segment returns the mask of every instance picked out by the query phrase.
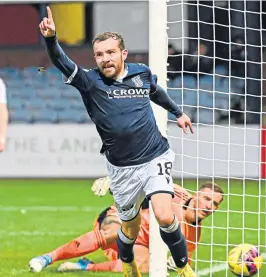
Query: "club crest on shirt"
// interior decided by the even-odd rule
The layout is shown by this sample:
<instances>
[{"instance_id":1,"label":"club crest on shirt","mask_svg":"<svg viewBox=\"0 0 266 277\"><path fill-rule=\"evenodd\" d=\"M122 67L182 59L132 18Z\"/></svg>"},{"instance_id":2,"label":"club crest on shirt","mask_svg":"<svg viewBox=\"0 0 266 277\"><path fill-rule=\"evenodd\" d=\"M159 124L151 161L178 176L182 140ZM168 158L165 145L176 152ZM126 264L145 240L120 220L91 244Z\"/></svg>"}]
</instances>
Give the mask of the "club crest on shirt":
<instances>
[{"instance_id":1,"label":"club crest on shirt","mask_svg":"<svg viewBox=\"0 0 266 277\"><path fill-rule=\"evenodd\" d=\"M131 79L133 83L134 83L136 87L142 87L143 86L143 82L140 77L140 75L138 75L136 76Z\"/></svg>"}]
</instances>

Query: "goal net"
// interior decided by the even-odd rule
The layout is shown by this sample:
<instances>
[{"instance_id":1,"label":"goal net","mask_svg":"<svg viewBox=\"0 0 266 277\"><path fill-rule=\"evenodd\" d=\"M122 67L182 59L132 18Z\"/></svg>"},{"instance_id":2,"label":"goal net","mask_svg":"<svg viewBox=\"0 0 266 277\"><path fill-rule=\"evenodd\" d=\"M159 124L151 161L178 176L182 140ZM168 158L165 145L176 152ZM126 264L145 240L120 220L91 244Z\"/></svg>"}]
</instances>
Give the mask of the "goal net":
<instances>
[{"instance_id":1,"label":"goal net","mask_svg":"<svg viewBox=\"0 0 266 277\"><path fill-rule=\"evenodd\" d=\"M181 1L167 1L167 4L168 68L167 77L167 90L172 99L181 106L183 110L192 120L195 133L185 135L176 127L175 118L169 114L167 134L170 144L176 155L176 159L173 169L173 175L177 183L194 195L199 189L201 185L207 182L214 182L221 186L224 192L224 199L215 213L202 220L202 234L192 258L192 264L198 276L210 276L221 277L234 276L227 265L228 254L233 247L240 244L246 243L255 245L265 258L266 232L266 188L264 179L266 175L266 153L265 149L266 139L265 121L263 116L264 102L264 85L263 81L265 53L265 47L266 2L262 1ZM266 276L265 264L256 276Z\"/></svg>"}]
</instances>

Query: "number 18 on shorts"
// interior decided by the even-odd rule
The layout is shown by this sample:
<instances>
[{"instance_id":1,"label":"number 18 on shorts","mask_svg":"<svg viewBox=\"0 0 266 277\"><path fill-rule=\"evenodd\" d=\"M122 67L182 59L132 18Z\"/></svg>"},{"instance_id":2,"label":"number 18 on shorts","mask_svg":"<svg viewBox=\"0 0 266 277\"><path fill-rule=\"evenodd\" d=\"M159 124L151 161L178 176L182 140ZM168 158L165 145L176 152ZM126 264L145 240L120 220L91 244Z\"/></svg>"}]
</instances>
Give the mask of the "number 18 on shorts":
<instances>
[{"instance_id":1,"label":"number 18 on shorts","mask_svg":"<svg viewBox=\"0 0 266 277\"><path fill-rule=\"evenodd\" d=\"M151 161L137 166L119 167L113 165L107 162L107 166L111 182L110 188L113 194L114 198L120 217L124 221L129 221L136 217L140 209L142 203L146 196L148 199L154 194L159 192L164 193L169 193L174 195L173 188L173 183L171 175L171 171L175 156L174 152L170 149Z\"/></svg>"}]
</instances>

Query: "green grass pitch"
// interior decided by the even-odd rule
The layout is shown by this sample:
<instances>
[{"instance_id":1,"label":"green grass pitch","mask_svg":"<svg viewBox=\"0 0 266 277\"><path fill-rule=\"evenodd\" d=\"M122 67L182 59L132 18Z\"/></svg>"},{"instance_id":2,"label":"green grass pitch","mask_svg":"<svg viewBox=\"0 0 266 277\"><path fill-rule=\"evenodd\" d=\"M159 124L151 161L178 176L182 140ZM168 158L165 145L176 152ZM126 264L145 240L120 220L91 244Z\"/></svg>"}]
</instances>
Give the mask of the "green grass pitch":
<instances>
[{"instance_id":1,"label":"green grass pitch","mask_svg":"<svg viewBox=\"0 0 266 277\"><path fill-rule=\"evenodd\" d=\"M111 196L100 198L93 195L90 190L92 181L82 180L0 180L0 277L18 276L22 277L37 276L43 277L62 276L93 276L97 277L124 276L121 274L84 272L60 274L55 271L60 262L54 264L38 274L28 272L28 261L33 257L49 251L66 242L90 230L98 212L113 202ZM264 246L260 250L265 253L266 237L265 230L266 226L265 217L266 204L265 197L265 183L260 184L250 181L245 183L244 188L242 182L230 180L229 192L227 182L217 182L222 185L226 193L230 193L230 197L225 196L225 200L216 214L203 222L204 225L201 244L196 255L197 262L195 266L200 276L208 276L217 277L234 276L223 268L223 264L226 260L227 252L233 247L230 245L239 244L243 240L247 243ZM89 256L91 260L97 262L105 260L101 250ZM185 181L185 188L195 189L195 181ZM266 264L257 276L266 277ZM215 266L215 272L209 273L210 265ZM170 276L176 276L175 272ZM241 195L245 193L245 198ZM213 224L214 228L210 228Z\"/></svg>"}]
</instances>

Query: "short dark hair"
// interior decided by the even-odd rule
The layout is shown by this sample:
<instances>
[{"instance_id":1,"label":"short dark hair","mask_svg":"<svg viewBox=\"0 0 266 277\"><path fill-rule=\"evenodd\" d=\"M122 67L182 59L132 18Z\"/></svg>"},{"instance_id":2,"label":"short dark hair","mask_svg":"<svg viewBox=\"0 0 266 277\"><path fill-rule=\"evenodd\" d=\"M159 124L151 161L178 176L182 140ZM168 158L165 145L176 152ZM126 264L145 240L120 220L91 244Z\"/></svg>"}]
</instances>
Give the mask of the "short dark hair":
<instances>
[{"instance_id":1,"label":"short dark hair","mask_svg":"<svg viewBox=\"0 0 266 277\"><path fill-rule=\"evenodd\" d=\"M113 39L118 41L119 43L119 48L122 50L126 49L125 48L125 43L123 38L121 34L114 32L104 32L104 33L96 35L92 42L92 46L94 46L95 42L99 42L104 41L110 38L114 38Z\"/></svg>"},{"instance_id":2,"label":"short dark hair","mask_svg":"<svg viewBox=\"0 0 266 277\"><path fill-rule=\"evenodd\" d=\"M221 203L223 200L224 191L223 190L218 184L210 182L208 182L200 186L199 191L204 190L202 189L208 188L212 190L217 193L220 193L222 197Z\"/></svg>"}]
</instances>

